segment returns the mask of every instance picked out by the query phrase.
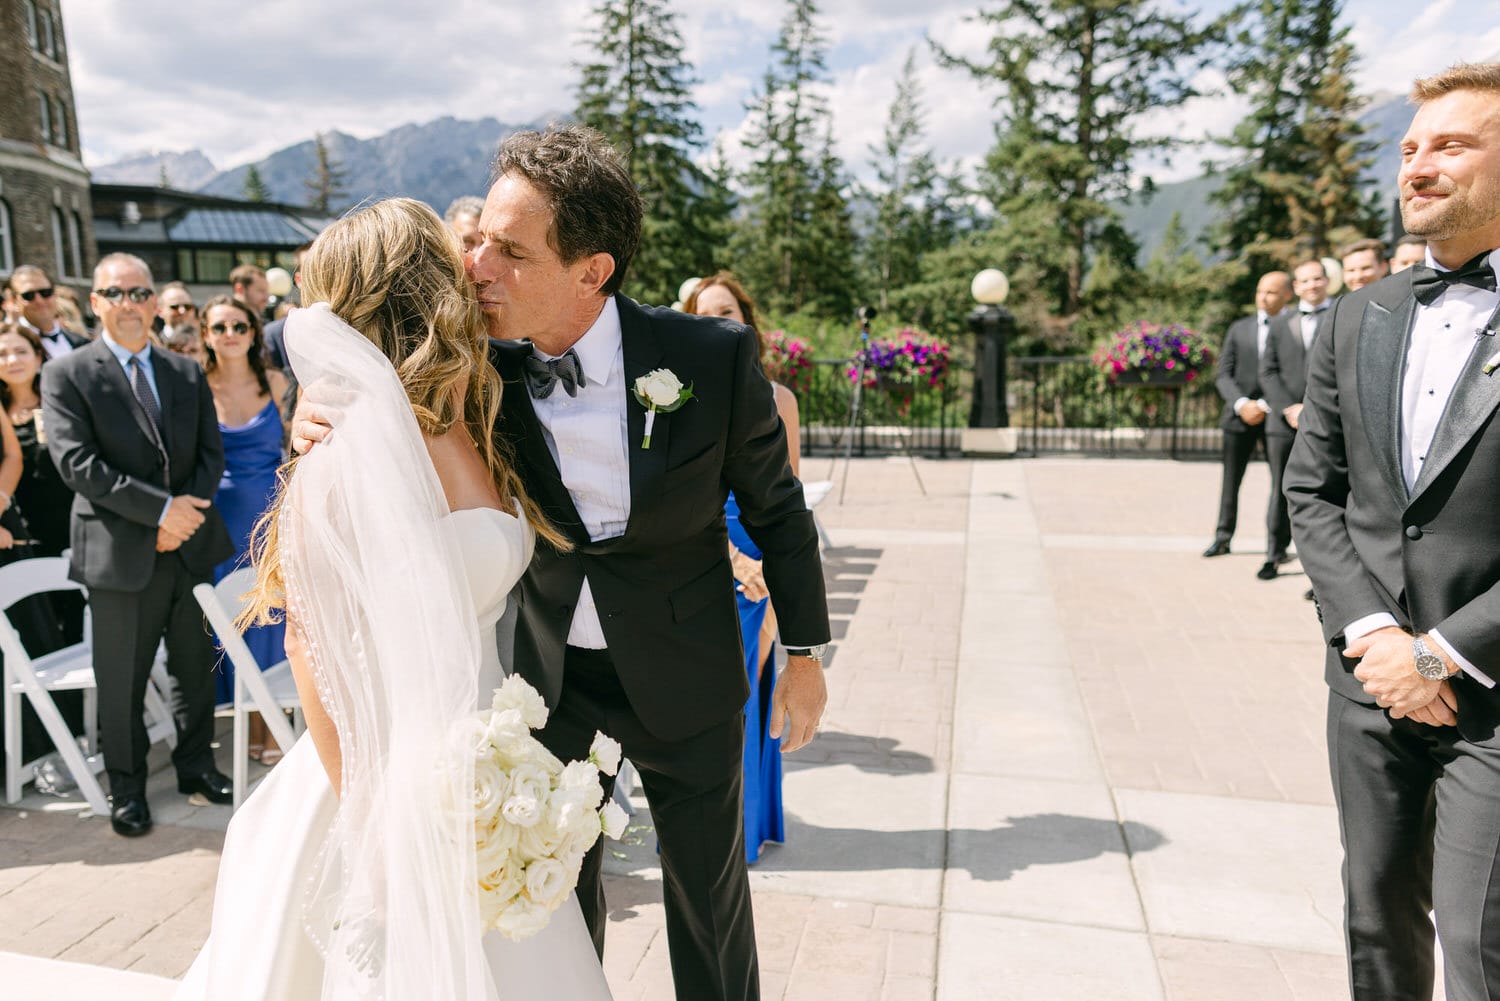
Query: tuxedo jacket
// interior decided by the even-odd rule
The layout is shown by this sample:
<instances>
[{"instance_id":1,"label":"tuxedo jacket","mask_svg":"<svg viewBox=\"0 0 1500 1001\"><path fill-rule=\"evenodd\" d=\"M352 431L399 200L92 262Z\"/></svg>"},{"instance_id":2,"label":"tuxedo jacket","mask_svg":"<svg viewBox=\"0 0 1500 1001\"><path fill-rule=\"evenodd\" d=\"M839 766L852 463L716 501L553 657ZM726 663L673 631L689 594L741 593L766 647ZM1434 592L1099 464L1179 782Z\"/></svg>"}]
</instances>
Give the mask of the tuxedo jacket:
<instances>
[{"instance_id":1,"label":"tuxedo jacket","mask_svg":"<svg viewBox=\"0 0 1500 1001\"><path fill-rule=\"evenodd\" d=\"M521 361L532 349L528 342L491 341L491 359L504 380L501 417L495 430L514 458L529 493L576 548L561 554L542 541L520 588L514 652L515 668L555 707L562 687L565 644L582 585L587 575L614 666L632 708L648 730L663 740L682 739L740 713L749 694L723 510L728 490L735 492L744 526L763 552L763 570L783 635L798 643L817 644L830 640L826 598L815 525L788 462L786 435L760 364L755 332L739 324L640 305L617 295L624 359L631 515L622 537L591 543L551 456L521 373ZM693 389L694 398L672 414L657 414L650 449L642 449L646 412L630 390L637 378L656 368L668 368Z\"/></svg>"},{"instance_id":2,"label":"tuxedo jacket","mask_svg":"<svg viewBox=\"0 0 1500 1001\"><path fill-rule=\"evenodd\" d=\"M1405 355L1416 306L1410 269L1340 298L1326 318L1312 349L1300 427L1284 478L1297 550L1316 593L1328 650L1325 675L1331 687L1346 698L1374 705L1352 672L1357 662L1342 657L1344 627L1365 616L1385 611L1414 633L1436 630L1491 678L1500 677L1500 518L1496 515L1500 486L1500 430L1494 419L1500 400L1500 376L1484 375L1482 365L1497 350L1494 336L1478 337L1437 428L1418 481L1408 491L1401 470L1401 398ZM1453 680L1460 730L1471 741L1489 737L1500 719L1500 695L1462 674Z\"/></svg>"},{"instance_id":3,"label":"tuxedo jacket","mask_svg":"<svg viewBox=\"0 0 1500 1001\"><path fill-rule=\"evenodd\" d=\"M224 467L223 447L211 393L199 365L189 359L152 346L151 358L164 421L160 436L136 399L125 372L102 338L42 367L42 396L49 451L62 479L75 494L70 524L71 578L89 587L130 592L144 590L154 570L158 521L168 498L183 494L212 499ZM216 564L232 555L235 547L216 508L204 510L205 522L177 551L189 570L206 578Z\"/></svg>"},{"instance_id":4,"label":"tuxedo jacket","mask_svg":"<svg viewBox=\"0 0 1500 1001\"><path fill-rule=\"evenodd\" d=\"M1231 322L1222 345L1216 367L1216 389L1225 401L1220 423L1221 429L1231 432L1244 432L1252 430L1234 411L1234 401L1242 396L1256 401L1262 397L1259 375L1258 324L1256 314Z\"/></svg>"},{"instance_id":5,"label":"tuxedo jacket","mask_svg":"<svg viewBox=\"0 0 1500 1001\"><path fill-rule=\"evenodd\" d=\"M1259 380L1263 395L1271 409L1265 423L1267 434L1290 435L1296 433L1282 415L1283 409L1302 402L1306 391L1306 371L1307 353L1304 347L1302 328L1305 319L1300 312L1285 311L1270 321L1265 349L1260 360Z\"/></svg>"}]
</instances>

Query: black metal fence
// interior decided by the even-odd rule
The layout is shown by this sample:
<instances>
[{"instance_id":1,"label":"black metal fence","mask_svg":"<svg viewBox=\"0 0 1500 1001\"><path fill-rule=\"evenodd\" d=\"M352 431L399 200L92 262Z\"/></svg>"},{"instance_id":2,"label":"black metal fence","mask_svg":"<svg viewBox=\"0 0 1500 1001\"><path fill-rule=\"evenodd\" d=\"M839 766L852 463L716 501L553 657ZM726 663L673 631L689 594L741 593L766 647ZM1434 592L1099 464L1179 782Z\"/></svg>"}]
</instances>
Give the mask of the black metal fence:
<instances>
[{"instance_id":1,"label":"black metal fence","mask_svg":"<svg viewBox=\"0 0 1500 1001\"><path fill-rule=\"evenodd\" d=\"M1125 386L1106 383L1088 357L1030 357L1010 359L1007 382L1008 407L1018 455L1071 454L1122 456L1216 457L1220 451L1219 417L1223 406L1207 373L1182 386ZM846 449L859 456L908 452L935 458L961 455L963 429L968 426L973 372L955 365L940 386L918 385L879 386L862 390L856 407L851 364L847 359L819 359L798 391L803 454L842 455Z\"/></svg>"}]
</instances>

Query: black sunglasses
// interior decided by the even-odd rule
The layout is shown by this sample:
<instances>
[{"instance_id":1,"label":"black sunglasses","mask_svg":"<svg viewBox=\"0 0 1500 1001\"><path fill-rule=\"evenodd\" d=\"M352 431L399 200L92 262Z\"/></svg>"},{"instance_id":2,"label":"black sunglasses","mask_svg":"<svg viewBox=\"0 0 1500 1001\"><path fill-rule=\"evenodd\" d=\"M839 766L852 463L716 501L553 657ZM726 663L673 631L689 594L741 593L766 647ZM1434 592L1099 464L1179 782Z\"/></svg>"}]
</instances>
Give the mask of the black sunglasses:
<instances>
[{"instance_id":1,"label":"black sunglasses","mask_svg":"<svg viewBox=\"0 0 1500 1001\"><path fill-rule=\"evenodd\" d=\"M196 311L195 303L189 302L187 303L180 303L168 304L165 308L170 311L177 312L192 311Z\"/></svg>"},{"instance_id":2,"label":"black sunglasses","mask_svg":"<svg viewBox=\"0 0 1500 1001\"><path fill-rule=\"evenodd\" d=\"M221 335L231 330L235 335L242 335L248 333L251 329L250 325L244 322L237 322L230 324L223 322L220 322L209 325L210 332Z\"/></svg>"},{"instance_id":3,"label":"black sunglasses","mask_svg":"<svg viewBox=\"0 0 1500 1001\"><path fill-rule=\"evenodd\" d=\"M118 303L127 296L131 302L138 304L144 303L155 295L154 290L148 287L135 287L127 290L116 286L94 290L94 294L112 303Z\"/></svg>"},{"instance_id":4,"label":"black sunglasses","mask_svg":"<svg viewBox=\"0 0 1500 1001\"><path fill-rule=\"evenodd\" d=\"M55 293L55 287L47 287L43 288L19 292L20 298L27 302L32 302L38 297L45 299L51 299Z\"/></svg>"}]
</instances>

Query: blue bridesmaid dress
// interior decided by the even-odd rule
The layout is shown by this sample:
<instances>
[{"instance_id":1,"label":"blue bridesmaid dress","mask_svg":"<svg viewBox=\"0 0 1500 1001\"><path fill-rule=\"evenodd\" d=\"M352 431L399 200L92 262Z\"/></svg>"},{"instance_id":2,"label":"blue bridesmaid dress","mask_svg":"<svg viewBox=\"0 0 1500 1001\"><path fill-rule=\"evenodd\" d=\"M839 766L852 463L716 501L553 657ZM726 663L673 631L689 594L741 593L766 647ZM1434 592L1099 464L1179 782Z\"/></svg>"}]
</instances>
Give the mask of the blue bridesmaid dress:
<instances>
[{"instance_id":1,"label":"blue bridesmaid dress","mask_svg":"<svg viewBox=\"0 0 1500 1001\"><path fill-rule=\"evenodd\" d=\"M215 583L249 562L248 551L253 527L272 502L276 487L276 473L282 462L283 429L274 399L246 424L236 427L219 424L224 447L225 467L214 501L236 545L235 555L214 568L213 579ZM245 642L263 670L284 660L284 623L251 627L244 635ZM224 704L233 702L234 667L227 657L220 657L221 668L216 677L216 702Z\"/></svg>"},{"instance_id":2,"label":"blue bridesmaid dress","mask_svg":"<svg viewBox=\"0 0 1500 1001\"><path fill-rule=\"evenodd\" d=\"M745 734L743 756L743 788L746 861L755 863L765 842L783 843L785 839L782 794L782 764L779 739L771 739L768 732L775 681L774 655L768 658L758 683L755 677L760 660L760 636L770 599L752 602L736 591L748 677L752 691L745 708ZM761 559L761 552L741 526L736 499L731 492L724 507L730 542L752 559Z\"/></svg>"}]
</instances>

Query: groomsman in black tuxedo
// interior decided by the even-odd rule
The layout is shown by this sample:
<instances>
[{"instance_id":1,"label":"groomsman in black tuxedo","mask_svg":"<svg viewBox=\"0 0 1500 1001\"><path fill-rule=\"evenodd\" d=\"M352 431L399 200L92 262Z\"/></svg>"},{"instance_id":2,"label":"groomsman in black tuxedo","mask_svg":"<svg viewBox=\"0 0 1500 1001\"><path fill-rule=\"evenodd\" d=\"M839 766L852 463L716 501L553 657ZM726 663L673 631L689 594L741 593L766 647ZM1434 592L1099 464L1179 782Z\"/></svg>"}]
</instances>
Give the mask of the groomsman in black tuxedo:
<instances>
[{"instance_id":1,"label":"groomsman in black tuxedo","mask_svg":"<svg viewBox=\"0 0 1500 1001\"><path fill-rule=\"evenodd\" d=\"M1418 108L1401 146L1400 197L1404 228L1429 240L1428 261L1339 299L1313 345L1305 401L1286 479L1299 556L1315 586L1328 652L1328 747L1345 853L1346 934L1353 1001L1403 1001L1431 997L1434 974L1433 928L1428 914L1435 911L1449 1001L1490 1001L1500 995L1500 698L1500 467L1500 301L1495 274L1500 254L1500 64L1462 65L1415 84L1411 95Z\"/></svg>"},{"instance_id":2,"label":"groomsman in black tuxedo","mask_svg":"<svg viewBox=\"0 0 1500 1001\"><path fill-rule=\"evenodd\" d=\"M71 578L88 587L102 749L111 789L113 829L124 837L145 834L153 825L145 796L148 742L143 716L145 689L159 643L165 636L169 670L176 682L177 745L172 754L180 792L201 794L216 804L232 801L232 783L215 767L212 749L214 696L212 643L191 587L210 578L213 567L235 551L222 519L211 503L225 462L214 403L203 372L194 361L152 346L148 334L157 308L149 266L130 254L110 254L96 267L91 302L104 330L97 340L43 367L42 395L49 449L60 475L75 495L71 526Z\"/></svg>"},{"instance_id":3,"label":"groomsman in black tuxedo","mask_svg":"<svg viewBox=\"0 0 1500 1001\"><path fill-rule=\"evenodd\" d=\"M1217 365L1216 388L1226 404L1219 424L1223 433L1222 455L1223 473L1220 504L1215 539L1203 554L1204 558L1228 554L1237 523L1238 495L1243 476L1257 444L1266 441L1266 423L1271 410L1260 385L1260 363L1273 321L1291 299L1291 279L1284 271L1265 273L1256 286L1256 314L1233 321L1222 344ZM1268 563L1273 569L1283 559L1291 536L1273 496L1267 514Z\"/></svg>"},{"instance_id":4,"label":"groomsman in black tuxedo","mask_svg":"<svg viewBox=\"0 0 1500 1001\"><path fill-rule=\"evenodd\" d=\"M1309 259L1297 265L1293 272L1293 291L1299 298L1297 310L1285 310L1271 323L1260 364L1260 383L1270 410L1266 423L1266 453L1271 476L1271 502L1276 508L1270 519L1267 560L1257 572L1258 579L1271 580L1278 576L1277 566L1285 560L1290 537L1290 522L1283 487L1283 477L1294 439L1306 384L1305 369L1306 355L1328 310L1328 278L1321 260Z\"/></svg>"},{"instance_id":5,"label":"groomsman in black tuxedo","mask_svg":"<svg viewBox=\"0 0 1500 1001\"><path fill-rule=\"evenodd\" d=\"M57 359L89 343L88 337L61 326L57 313L55 285L44 270L34 265L24 264L15 269L7 280L5 290L7 298L19 309L22 322L37 332L41 339L48 360Z\"/></svg>"}]
</instances>

